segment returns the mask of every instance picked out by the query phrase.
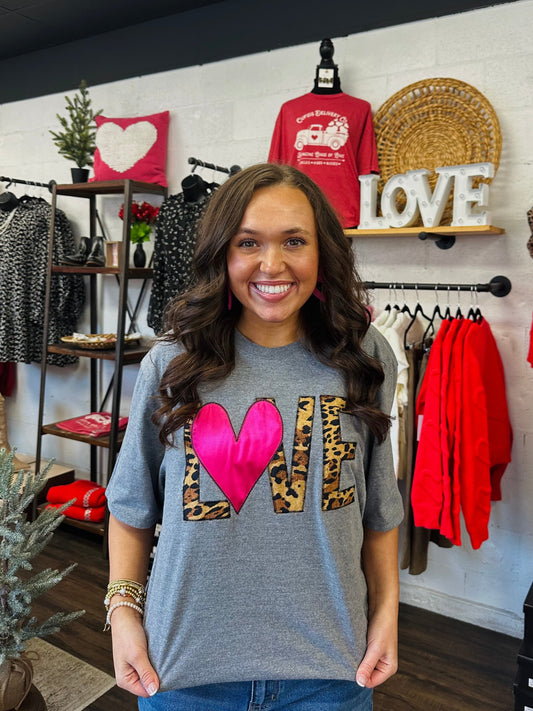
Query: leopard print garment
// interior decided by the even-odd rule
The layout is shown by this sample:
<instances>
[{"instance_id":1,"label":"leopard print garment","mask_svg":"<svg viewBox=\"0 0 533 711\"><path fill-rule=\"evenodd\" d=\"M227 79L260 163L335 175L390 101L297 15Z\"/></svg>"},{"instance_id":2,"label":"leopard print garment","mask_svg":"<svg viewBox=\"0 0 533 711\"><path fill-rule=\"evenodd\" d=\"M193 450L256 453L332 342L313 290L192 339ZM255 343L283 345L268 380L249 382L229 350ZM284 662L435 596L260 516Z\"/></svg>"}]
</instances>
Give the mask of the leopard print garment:
<instances>
[{"instance_id":1,"label":"leopard print garment","mask_svg":"<svg viewBox=\"0 0 533 711\"><path fill-rule=\"evenodd\" d=\"M43 326L44 322L48 240L50 227L51 207L43 198L22 197L17 207L8 212L0 211L0 362L40 362L42 357ZM77 330L77 322L81 315L85 299L85 291L83 277L76 275L53 275L51 289L49 323L49 343L58 343L62 335L70 335ZM56 265L64 255L76 251L72 230L64 212L57 210L55 224L53 261ZM78 358L70 355L48 354L47 363L60 366L76 363Z\"/></svg>"}]
</instances>

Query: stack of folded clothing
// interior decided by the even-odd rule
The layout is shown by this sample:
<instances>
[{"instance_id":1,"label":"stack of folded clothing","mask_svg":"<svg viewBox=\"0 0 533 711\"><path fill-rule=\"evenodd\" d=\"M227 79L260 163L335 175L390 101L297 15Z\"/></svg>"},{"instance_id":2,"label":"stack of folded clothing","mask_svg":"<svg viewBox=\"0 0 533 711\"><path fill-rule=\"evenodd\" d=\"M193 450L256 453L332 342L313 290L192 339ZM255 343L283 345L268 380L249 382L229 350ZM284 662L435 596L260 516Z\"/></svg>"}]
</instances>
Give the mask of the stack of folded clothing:
<instances>
[{"instance_id":1,"label":"stack of folded clothing","mask_svg":"<svg viewBox=\"0 0 533 711\"><path fill-rule=\"evenodd\" d=\"M65 503L73 501L63 512L64 515L74 519L95 522L102 522L105 517L106 504L105 487L99 486L93 482L88 480L77 480L69 484L52 487L47 491L47 508L58 508Z\"/></svg>"}]
</instances>

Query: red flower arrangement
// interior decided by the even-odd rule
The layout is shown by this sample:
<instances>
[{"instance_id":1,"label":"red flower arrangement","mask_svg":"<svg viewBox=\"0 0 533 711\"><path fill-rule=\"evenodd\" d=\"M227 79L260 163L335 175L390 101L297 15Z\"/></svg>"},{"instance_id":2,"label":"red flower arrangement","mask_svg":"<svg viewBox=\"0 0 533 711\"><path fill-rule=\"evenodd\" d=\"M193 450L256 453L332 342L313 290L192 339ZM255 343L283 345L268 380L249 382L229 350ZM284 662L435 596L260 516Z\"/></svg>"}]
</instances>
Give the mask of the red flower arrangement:
<instances>
[{"instance_id":1,"label":"red flower arrangement","mask_svg":"<svg viewBox=\"0 0 533 711\"><path fill-rule=\"evenodd\" d=\"M159 212L159 208L153 206L144 200L142 203L132 202L131 209L132 221L130 233L130 237L132 244L141 243L150 239L151 230ZM124 219L124 204L120 207L119 218Z\"/></svg>"}]
</instances>

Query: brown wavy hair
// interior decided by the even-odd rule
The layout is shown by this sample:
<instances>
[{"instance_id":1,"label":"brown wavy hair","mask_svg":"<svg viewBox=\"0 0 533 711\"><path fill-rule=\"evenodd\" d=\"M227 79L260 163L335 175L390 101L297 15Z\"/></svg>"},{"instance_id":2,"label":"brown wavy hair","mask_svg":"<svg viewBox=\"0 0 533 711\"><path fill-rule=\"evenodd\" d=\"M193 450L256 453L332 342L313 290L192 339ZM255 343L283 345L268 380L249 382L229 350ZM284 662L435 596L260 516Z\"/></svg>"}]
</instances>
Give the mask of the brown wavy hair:
<instances>
[{"instance_id":1,"label":"brown wavy hair","mask_svg":"<svg viewBox=\"0 0 533 711\"><path fill-rule=\"evenodd\" d=\"M381 364L362 350L361 343L370 323L364 287L356 270L352 248L333 209L319 187L303 173L293 167L265 163L249 167L230 178L218 189L210 200L198 228L197 243L193 265L195 279L188 291L169 303L165 316L166 333L161 339L180 343L184 350L170 362L161 380L159 392L161 404L154 416L154 422L160 426L160 441L172 445L173 434L195 414L200 404L198 385L220 381L233 370L235 363L234 333L243 308L234 297L232 309L228 310L228 292L227 253L230 242L238 230L249 202L256 190L267 186L285 185L299 189L306 195L314 211L319 251L319 266L322 282L320 286L325 301L310 297L300 310L301 342L318 360L342 373L346 384L347 411L361 418L380 442L385 438L391 419L376 406L377 391L385 378Z\"/></svg>"}]
</instances>

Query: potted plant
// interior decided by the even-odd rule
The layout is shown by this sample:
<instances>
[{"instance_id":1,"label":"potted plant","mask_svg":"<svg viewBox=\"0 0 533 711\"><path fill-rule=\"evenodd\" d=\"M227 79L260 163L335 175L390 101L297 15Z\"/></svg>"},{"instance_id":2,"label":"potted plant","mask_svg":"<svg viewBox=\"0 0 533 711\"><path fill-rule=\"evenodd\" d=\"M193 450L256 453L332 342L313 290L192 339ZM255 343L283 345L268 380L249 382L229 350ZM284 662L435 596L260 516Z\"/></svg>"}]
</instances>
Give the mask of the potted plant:
<instances>
[{"instance_id":1,"label":"potted plant","mask_svg":"<svg viewBox=\"0 0 533 711\"><path fill-rule=\"evenodd\" d=\"M76 163L77 167L71 169L73 183L86 182L88 178L88 166L93 166L93 156L96 149L95 139L96 133L94 118L102 113L102 109L93 113L86 81L82 80L79 86L79 93L75 94L73 100L65 96L66 103L67 117L56 115L63 129L57 132L49 131L53 138L53 142L59 150L59 154Z\"/></svg>"},{"instance_id":2,"label":"potted plant","mask_svg":"<svg viewBox=\"0 0 533 711\"><path fill-rule=\"evenodd\" d=\"M42 637L56 632L65 624L82 615L84 611L68 613L58 612L41 623L32 614L32 602L59 582L71 571L75 563L62 571L47 569L32 575L32 559L45 548L63 517L64 506L59 509L44 509L32 522L26 514L35 498L46 484L46 474L52 463L35 475L23 470L15 471L14 452L1 448L0 453L0 711L15 709L47 709L43 698L32 684L33 670L31 662L24 652L27 641L34 637Z\"/></svg>"},{"instance_id":3,"label":"potted plant","mask_svg":"<svg viewBox=\"0 0 533 711\"><path fill-rule=\"evenodd\" d=\"M131 207L131 216L130 241L137 246L133 255L133 262L136 267L144 267L146 263L146 255L142 246L142 243L150 240L151 230L159 212L159 208L152 205L144 200L143 202L132 202ZM119 210L119 217L124 220L124 203Z\"/></svg>"}]
</instances>

